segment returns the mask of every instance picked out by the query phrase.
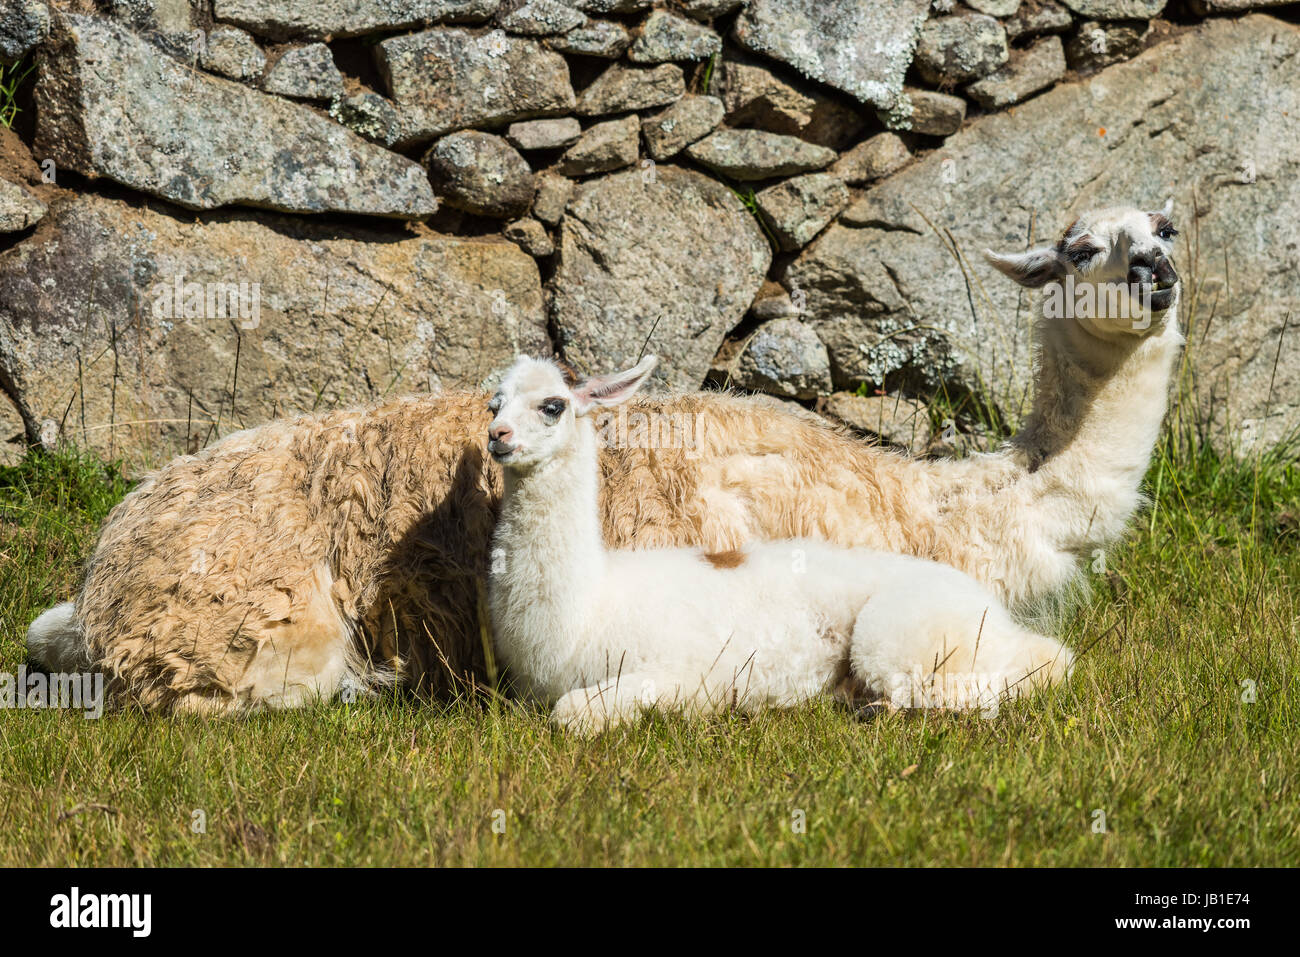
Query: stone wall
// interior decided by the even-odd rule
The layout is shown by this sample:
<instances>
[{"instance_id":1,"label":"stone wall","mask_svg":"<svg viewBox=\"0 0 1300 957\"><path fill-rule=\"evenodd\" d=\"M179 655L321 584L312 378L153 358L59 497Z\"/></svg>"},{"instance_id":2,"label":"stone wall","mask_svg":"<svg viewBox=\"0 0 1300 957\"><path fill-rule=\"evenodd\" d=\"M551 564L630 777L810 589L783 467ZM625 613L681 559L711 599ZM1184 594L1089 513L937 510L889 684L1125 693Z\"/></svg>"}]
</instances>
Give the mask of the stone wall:
<instances>
[{"instance_id":1,"label":"stone wall","mask_svg":"<svg viewBox=\"0 0 1300 957\"><path fill-rule=\"evenodd\" d=\"M927 444L933 399L981 395L1010 423L1023 413L1031 368L1031 298L993 275L979 253L1049 238L1084 207L1175 202L1190 343L1187 376L1219 441L1242 450L1276 442L1300 426L1300 329L1300 246L1300 5L1238 0L490 0L8 0L0 9L0 60L20 83L12 129L0 129L0 385L10 401L5 438L69 440L151 462L266 418L429 388L484 385L517 351L557 352L582 369L631 364L647 344L662 357L665 386L731 385L799 403L906 446Z\"/></svg>"}]
</instances>

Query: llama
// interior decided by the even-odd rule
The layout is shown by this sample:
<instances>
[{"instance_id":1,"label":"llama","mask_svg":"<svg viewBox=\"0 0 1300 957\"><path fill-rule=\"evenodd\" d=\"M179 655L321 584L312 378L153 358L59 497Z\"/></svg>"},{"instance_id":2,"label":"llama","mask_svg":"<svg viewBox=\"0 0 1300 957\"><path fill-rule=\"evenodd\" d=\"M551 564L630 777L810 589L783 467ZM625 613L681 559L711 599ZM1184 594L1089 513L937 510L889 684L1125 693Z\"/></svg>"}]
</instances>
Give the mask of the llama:
<instances>
[{"instance_id":1,"label":"llama","mask_svg":"<svg viewBox=\"0 0 1300 957\"><path fill-rule=\"evenodd\" d=\"M1018 626L989 591L958 570L923 559L802 539L751 545L740 551L714 555L696 547L609 552L603 544L599 506L598 440L591 413L626 402L645 382L657 360L651 355L629 371L570 385L556 363L522 357L514 364L491 401L488 449L506 475L500 518L493 540L490 603L495 647L509 674L531 694L554 706L553 720L569 729L588 734L619 724L649 706L699 712L791 706L844 681L900 705L921 699L952 708L989 707L1032 684L1048 684L1065 676L1073 657L1060 643ZM918 607L917 594L933 596L929 606Z\"/></svg>"},{"instance_id":2,"label":"llama","mask_svg":"<svg viewBox=\"0 0 1300 957\"><path fill-rule=\"evenodd\" d=\"M143 481L106 520L77 598L42 615L28 631L29 654L54 671L102 668L111 700L131 699L143 707L224 713L254 706L292 707L387 669L415 689L444 696L485 675L481 610L502 475L477 440L489 420L482 392L450 392L274 422L227 437L197 454L178 458ZM1091 317L1040 317L1034 406L1023 430L1002 449L958 460L918 461L860 441L844 431L738 395L714 393L632 400L628 416L699 423L690 443L617 442L600 451L602 528L608 548L688 546L728 552L756 540L807 538L928 558L964 571L1019 614L1069 590L1082 562L1120 537L1141 500L1139 486L1165 413L1170 372L1182 340L1177 321L1178 284L1170 259L1175 234L1167 215L1124 208L1083 214L1055 245L991 260L1016 281L1050 290L1068 280L1097 287L1133 276L1159 286L1149 323Z\"/></svg>"}]
</instances>

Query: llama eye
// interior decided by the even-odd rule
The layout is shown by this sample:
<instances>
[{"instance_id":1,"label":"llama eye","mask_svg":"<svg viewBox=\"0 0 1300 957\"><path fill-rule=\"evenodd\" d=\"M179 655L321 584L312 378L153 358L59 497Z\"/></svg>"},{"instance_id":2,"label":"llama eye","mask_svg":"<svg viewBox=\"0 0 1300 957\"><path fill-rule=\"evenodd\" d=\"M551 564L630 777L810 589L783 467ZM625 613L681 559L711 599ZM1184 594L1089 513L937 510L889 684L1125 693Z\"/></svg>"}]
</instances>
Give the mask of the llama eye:
<instances>
[{"instance_id":1,"label":"llama eye","mask_svg":"<svg viewBox=\"0 0 1300 957\"><path fill-rule=\"evenodd\" d=\"M495 413L499 412L502 405L501 397L497 395L490 400L487 407L490 412Z\"/></svg>"},{"instance_id":2,"label":"llama eye","mask_svg":"<svg viewBox=\"0 0 1300 957\"><path fill-rule=\"evenodd\" d=\"M1179 234L1177 230L1171 226L1161 227L1157 235L1163 240L1169 241Z\"/></svg>"},{"instance_id":3,"label":"llama eye","mask_svg":"<svg viewBox=\"0 0 1300 957\"><path fill-rule=\"evenodd\" d=\"M1100 251L1096 246L1086 245L1075 245L1066 248L1065 255L1075 267L1081 267L1087 263L1096 253Z\"/></svg>"},{"instance_id":4,"label":"llama eye","mask_svg":"<svg viewBox=\"0 0 1300 957\"><path fill-rule=\"evenodd\" d=\"M539 405L539 411L545 416L550 419L556 419L566 410L566 402L561 399L550 399Z\"/></svg>"}]
</instances>

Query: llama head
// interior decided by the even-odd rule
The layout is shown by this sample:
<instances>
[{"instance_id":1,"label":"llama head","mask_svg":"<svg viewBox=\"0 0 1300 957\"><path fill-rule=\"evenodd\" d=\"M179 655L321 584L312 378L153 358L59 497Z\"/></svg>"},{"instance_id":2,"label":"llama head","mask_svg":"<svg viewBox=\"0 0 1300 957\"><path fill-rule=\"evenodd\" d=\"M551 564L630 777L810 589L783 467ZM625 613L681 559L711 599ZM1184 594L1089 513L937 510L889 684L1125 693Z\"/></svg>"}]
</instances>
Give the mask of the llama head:
<instances>
[{"instance_id":1,"label":"llama head","mask_svg":"<svg viewBox=\"0 0 1300 957\"><path fill-rule=\"evenodd\" d=\"M495 416L489 426L488 449L493 458L507 468L527 469L546 461L571 444L578 428L578 420L599 407L617 406L631 398L646 381L657 363L657 357L648 354L630 370L576 381L554 361L520 357L511 367L488 406Z\"/></svg>"},{"instance_id":2,"label":"llama head","mask_svg":"<svg viewBox=\"0 0 1300 957\"><path fill-rule=\"evenodd\" d=\"M985 251L990 263L1020 284L1032 288L1044 287L1044 315L1049 319L1073 319L1094 334L1106 337L1121 335L1143 336L1161 328L1178 299L1179 279L1171 259L1176 231L1171 220L1172 200L1156 213L1125 206L1088 212L1076 219L1055 244L1006 255Z\"/></svg>"}]
</instances>

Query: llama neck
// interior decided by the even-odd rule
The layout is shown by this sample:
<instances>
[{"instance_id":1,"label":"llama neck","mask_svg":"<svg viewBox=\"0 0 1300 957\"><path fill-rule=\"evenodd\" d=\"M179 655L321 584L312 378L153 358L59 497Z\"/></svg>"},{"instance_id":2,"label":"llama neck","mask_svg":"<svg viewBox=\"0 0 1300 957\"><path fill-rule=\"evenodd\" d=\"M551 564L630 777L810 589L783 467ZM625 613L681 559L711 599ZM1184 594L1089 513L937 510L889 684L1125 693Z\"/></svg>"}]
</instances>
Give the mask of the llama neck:
<instances>
[{"instance_id":1,"label":"llama neck","mask_svg":"<svg viewBox=\"0 0 1300 957\"><path fill-rule=\"evenodd\" d=\"M591 595L601 588L605 559L598 508L598 469L595 431L587 420L578 420L576 442L549 460L526 471L506 470L502 505L492 554L494 618L507 624L518 640L551 645L552 654L564 655L557 642L567 646L578 639L581 622L590 607Z\"/></svg>"},{"instance_id":2,"label":"llama neck","mask_svg":"<svg viewBox=\"0 0 1300 957\"><path fill-rule=\"evenodd\" d=\"M1060 545L1072 549L1103 542L1120 534L1139 503L1139 487L1148 467L1167 407L1169 379L1182 339L1174 306L1165 315L1162 327L1145 337L1096 335L1076 321L1042 318L1039 327L1041 354L1034 407L1022 431L1011 440L1036 478L1042 498L1064 505L1053 513L1070 528Z\"/></svg>"}]
</instances>

